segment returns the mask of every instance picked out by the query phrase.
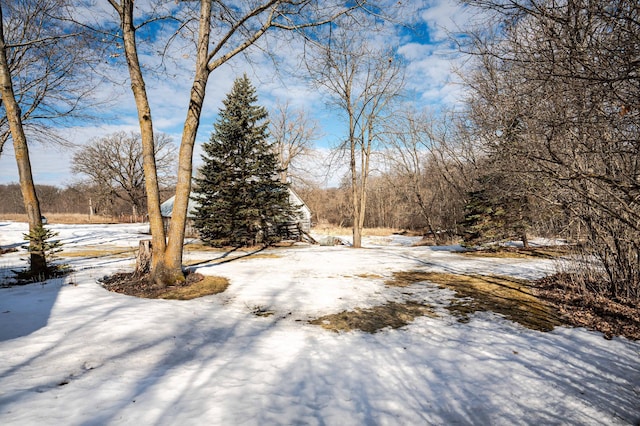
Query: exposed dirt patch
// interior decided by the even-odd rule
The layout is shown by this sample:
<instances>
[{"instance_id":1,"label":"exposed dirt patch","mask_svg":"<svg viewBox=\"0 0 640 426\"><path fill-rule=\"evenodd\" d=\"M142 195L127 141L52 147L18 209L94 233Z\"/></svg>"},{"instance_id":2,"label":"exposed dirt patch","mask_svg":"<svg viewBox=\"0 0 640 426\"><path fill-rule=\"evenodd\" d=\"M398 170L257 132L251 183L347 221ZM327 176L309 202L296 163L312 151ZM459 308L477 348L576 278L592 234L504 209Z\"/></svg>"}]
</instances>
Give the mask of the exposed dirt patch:
<instances>
[{"instance_id":1,"label":"exposed dirt patch","mask_svg":"<svg viewBox=\"0 0 640 426\"><path fill-rule=\"evenodd\" d=\"M640 307L636 301L630 300L612 300L603 296L588 291L576 285L568 274L557 274L535 281L534 293L558 310L564 323L577 327L583 327L603 333L606 338L611 338L615 336L623 336L632 340L640 340Z\"/></svg>"},{"instance_id":2,"label":"exposed dirt patch","mask_svg":"<svg viewBox=\"0 0 640 426\"><path fill-rule=\"evenodd\" d=\"M519 247L505 247L499 246L463 252L459 253L463 255L474 257L510 258L536 258L551 259L569 255L575 252L575 247L566 245L565 246L557 245L556 246L534 247L525 248Z\"/></svg>"},{"instance_id":3,"label":"exposed dirt patch","mask_svg":"<svg viewBox=\"0 0 640 426\"><path fill-rule=\"evenodd\" d=\"M538 298L533 294L528 281L500 276L464 275L432 272L411 271L394 273L393 279L386 282L387 285L405 287L418 282L425 281L431 282L442 288L453 290L456 294L455 299L447 308L450 312L458 317L461 322L469 321L469 314L480 311L491 311L499 314L530 329L542 331L550 331L556 326L561 324L559 316L555 315L551 306Z\"/></svg>"},{"instance_id":4,"label":"exposed dirt patch","mask_svg":"<svg viewBox=\"0 0 640 426\"><path fill-rule=\"evenodd\" d=\"M102 284L107 290L132 296L155 299L165 299L188 300L208 295L216 294L224 292L230 283L226 278L206 276L196 273L191 273L187 274L183 283L176 285L160 289L146 277L140 277L132 273L119 273L102 280Z\"/></svg>"},{"instance_id":5,"label":"exposed dirt patch","mask_svg":"<svg viewBox=\"0 0 640 426\"><path fill-rule=\"evenodd\" d=\"M390 302L384 305L378 306L368 309L358 309L324 316L311 321L310 324L319 325L326 329L331 330L336 332L343 331L359 330L370 333L374 333L386 327L397 328L403 327L413 321L416 317L423 316L436 316L431 307L414 302L399 303L395 302Z\"/></svg>"}]
</instances>

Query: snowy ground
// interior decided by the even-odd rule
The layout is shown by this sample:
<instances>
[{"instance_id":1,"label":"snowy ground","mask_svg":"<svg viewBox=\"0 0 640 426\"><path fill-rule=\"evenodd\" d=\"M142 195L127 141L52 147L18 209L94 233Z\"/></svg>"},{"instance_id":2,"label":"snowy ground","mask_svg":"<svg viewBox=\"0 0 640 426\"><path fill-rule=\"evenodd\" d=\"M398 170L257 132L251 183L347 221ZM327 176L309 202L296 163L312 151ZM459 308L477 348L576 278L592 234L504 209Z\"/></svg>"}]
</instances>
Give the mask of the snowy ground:
<instances>
[{"instance_id":1,"label":"snowy ground","mask_svg":"<svg viewBox=\"0 0 640 426\"><path fill-rule=\"evenodd\" d=\"M339 334L308 324L308 320L327 314L408 299L437 304L447 300L448 293L423 282L407 288L384 287L393 271L422 270L487 273L533 278L552 272L554 261L513 259L468 258L434 247L410 247L409 237L365 239L366 249L356 250L345 247L304 246L266 251L270 256L251 257L214 265L215 252L188 253L185 261L202 261L197 272L228 277L232 283L225 293L190 301L145 300L105 291L96 281L105 275L132 268L132 257L68 258L75 272L68 277L39 284L0 289L0 425L92 425L115 424L150 425L368 425L469 424L492 425L533 424L636 424L640 419L640 343L620 338L605 340L601 334L580 329L557 328L549 333L531 331L491 313L475 314L469 323L461 323L441 310L437 318L423 317L403 328L370 334L356 331ZM144 225L52 225L58 231L68 253L86 247L128 250L137 247ZM18 246L27 227L22 223L0 222L0 246ZM21 266L25 253L11 253L0 256L0 271ZM275 312L270 318L253 315L256 308Z\"/></svg>"}]
</instances>

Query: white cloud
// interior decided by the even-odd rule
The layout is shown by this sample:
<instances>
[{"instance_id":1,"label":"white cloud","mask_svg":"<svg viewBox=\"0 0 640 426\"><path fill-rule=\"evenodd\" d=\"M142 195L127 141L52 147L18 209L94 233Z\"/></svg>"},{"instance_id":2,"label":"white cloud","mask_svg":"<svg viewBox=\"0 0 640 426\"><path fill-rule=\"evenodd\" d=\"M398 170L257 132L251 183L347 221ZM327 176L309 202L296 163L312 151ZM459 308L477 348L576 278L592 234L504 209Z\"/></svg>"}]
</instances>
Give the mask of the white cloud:
<instances>
[{"instance_id":1,"label":"white cloud","mask_svg":"<svg viewBox=\"0 0 640 426\"><path fill-rule=\"evenodd\" d=\"M273 108L277 102L288 102L294 108L302 108L320 123L324 137L317 146L328 147L339 141L342 129L339 125L342 111L328 111L323 94L305 82L306 70L301 61L305 45L299 40L267 36L253 48L213 71L209 79L196 145L195 163L199 162L200 145L207 140L224 98L230 89L235 78L246 72L258 90L259 102L269 108ZM445 36L448 31L455 31L466 24L470 13L453 1L437 0L411 4L413 21L427 36L422 38L418 33L396 28L394 34L376 35L372 42L379 45L398 46L399 52L407 63L407 86L415 95L415 101L424 104L454 104L458 100L461 90L451 70L455 54ZM146 65L147 79L146 83L156 131L171 134L179 142L189 102L189 97L193 76L193 54L189 53L192 45L186 39L176 39L170 46L173 59L163 61L158 52L163 50L168 36L174 31L170 24L159 25L152 44L141 50L141 61ZM128 73L124 65L124 58L119 57L116 62L103 63L104 72L112 81L96 89L94 97L106 101L101 108L100 115L104 122L99 124L76 123L75 127L63 131L73 143L82 144L94 137L100 137L118 130L138 131L137 113L128 81ZM31 151L36 182L64 184L72 179L69 168L72 151L34 145ZM18 181L9 141L0 160L0 183ZM113 12L108 8L101 10L83 10L86 21L97 22L101 19L114 19ZM149 0L142 6L156 4Z\"/></svg>"},{"instance_id":2,"label":"white cloud","mask_svg":"<svg viewBox=\"0 0 640 426\"><path fill-rule=\"evenodd\" d=\"M424 22L428 24L430 36L433 42L444 42L449 36L449 34L458 32L462 29L467 27L472 19L473 15L468 6L462 6L459 2L452 0L434 0L427 3L427 7L422 10L420 16Z\"/></svg>"}]
</instances>

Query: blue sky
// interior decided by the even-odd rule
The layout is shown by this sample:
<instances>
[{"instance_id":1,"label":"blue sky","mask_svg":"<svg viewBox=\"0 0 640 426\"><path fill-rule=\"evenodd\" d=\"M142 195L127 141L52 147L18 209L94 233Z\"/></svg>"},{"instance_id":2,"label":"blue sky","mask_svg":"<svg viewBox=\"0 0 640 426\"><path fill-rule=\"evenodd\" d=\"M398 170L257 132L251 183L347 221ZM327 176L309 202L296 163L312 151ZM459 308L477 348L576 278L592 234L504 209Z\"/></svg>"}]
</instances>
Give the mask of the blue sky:
<instances>
[{"instance_id":1,"label":"blue sky","mask_svg":"<svg viewBox=\"0 0 640 426\"><path fill-rule=\"evenodd\" d=\"M407 65L406 85L416 106L437 108L443 105L453 105L459 101L462 89L452 71L457 53L448 38L448 32L464 28L471 16L453 0L423 0L410 3L417 11L413 16L413 30L397 30L393 37L388 37L380 42L394 44ZM340 140L343 130L340 112L329 109L324 98L301 79L274 72L273 62L262 54L250 56L251 64L242 55L216 70L210 76L194 159L196 166L199 161L199 145L208 139L222 100L230 89L235 78L246 72L258 90L259 102L270 110L278 103L288 102L292 108L301 108L318 123L322 137L314 143L319 151L327 151ZM63 186L81 178L70 173L70 164L74 151L91 140L120 130L138 131L136 110L126 77L126 69L121 68L113 75L120 84L103 86L95 96L112 101L100 112L110 120L77 123L63 132L76 148L36 144L29 146L35 183ZM176 62L166 63L167 75L147 80L155 129L173 136L178 144L185 115L191 79L188 67ZM12 146L8 141L0 158L0 184L19 181ZM298 66L295 43L285 46L269 46L276 49L289 49L286 55L277 57L284 69L294 69ZM159 57L143 56L142 63L156 64Z\"/></svg>"}]
</instances>

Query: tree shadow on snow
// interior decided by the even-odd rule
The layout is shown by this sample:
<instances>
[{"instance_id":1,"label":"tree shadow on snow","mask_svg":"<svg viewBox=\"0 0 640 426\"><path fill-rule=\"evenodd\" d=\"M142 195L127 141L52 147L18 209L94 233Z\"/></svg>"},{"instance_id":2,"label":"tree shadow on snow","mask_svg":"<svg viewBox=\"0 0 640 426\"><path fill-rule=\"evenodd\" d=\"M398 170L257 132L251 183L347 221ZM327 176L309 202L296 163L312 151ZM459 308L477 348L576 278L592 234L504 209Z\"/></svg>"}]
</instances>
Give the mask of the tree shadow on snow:
<instances>
[{"instance_id":1,"label":"tree shadow on snow","mask_svg":"<svg viewBox=\"0 0 640 426\"><path fill-rule=\"evenodd\" d=\"M44 282L0 288L0 342L26 336L46 326L49 320L52 308L56 302L60 289L64 282L65 278L54 278Z\"/></svg>"},{"instance_id":2,"label":"tree shadow on snow","mask_svg":"<svg viewBox=\"0 0 640 426\"><path fill-rule=\"evenodd\" d=\"M109 305L79 305L72 309L89 310L86 322L67 324L56 339L44 340L35 354L25 355L21 363L0 371L0 385L6 392L0 396L0 421L7 412L23 413L36 400L57 399L66 402L90 390L92 401L69 412L69 424L106 424L120 422L131 424L360 424L584 424L610 419L631 423L638 420L637 394L632 385L640 380L640 370L622 341L599 341L592 333L562 330L549 333L528 332L510 325L489 325L485 317L462 324L427 317L406 328L371 334L358 332L334 333L297 321L290 313L278 312L266 318L214 300L188 302L136 300L113 294ZM39 374L38 367L56 364L54 377ZM19 389L9 389L3 381L14 375L12 383L20 382Z\"/></svg>"},{"instance_id":3,"label":"tree shadow on snow","mask_svg":"<svg viewBox=\"0 0 640 426\"><path fill-rule=\"evenodd\" d=\"M221 255L216 257L198 261L189 262L187 269L189 270L193 270L193 267L200 266L213 262L217 265L228 263L239 260L249 257L253 256L267 249L267 246L262 246L255 250L240 255L229 257L234 253L240 249L238 248L234 248L229 250L225 252Z\"/></svg>"}]
</instances>

